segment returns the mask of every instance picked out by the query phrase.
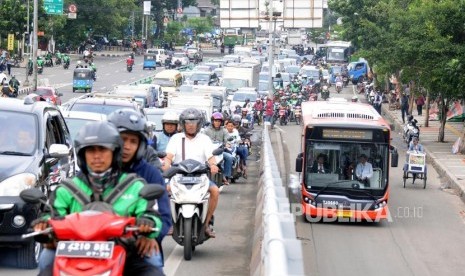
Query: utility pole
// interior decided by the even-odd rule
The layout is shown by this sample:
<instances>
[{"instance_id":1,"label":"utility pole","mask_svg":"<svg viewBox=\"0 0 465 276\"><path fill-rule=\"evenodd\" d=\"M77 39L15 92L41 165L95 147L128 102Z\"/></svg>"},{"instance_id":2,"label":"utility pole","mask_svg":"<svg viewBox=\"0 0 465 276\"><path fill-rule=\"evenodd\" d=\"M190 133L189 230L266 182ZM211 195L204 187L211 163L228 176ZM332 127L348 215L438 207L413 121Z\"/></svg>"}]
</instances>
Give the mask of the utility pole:
<instances>
[{"instance_id":1,"label":"utility pole","mask_svg":"<svg viewBox=\"0 0 465 276\"><path fill-rule=\"evenodd\" d=\"M33 0L33 29L33 61L33 90L36 91L37 89L37 63L38 43L38 36L37 38L38 30L38 0Z\"/></svg>"},{"instance_id":2,"label":"utility pole","mask_svg":"<svg viewBox=\"0 0 465 276\"><path fill-rule=\"evenodd\" d=\"M273 27L273 21L272 23L273 17L273 0L269 0L269 6L268 4L269 10L268 9L269 25L269 40L268 47L271 47L268 51L269 55L268 57L269 67L269 75L268 79L269 85L269 97L273 97L274 84L273 83L274 76L273 75L273 70L274 60L273 62L274 54L274 48Z\"/></svg>"},{"instance_id":3,"label":"utility pole","mask_svg":"<svg viewBox=\"0 0 465 276\"><path fill-rule=\"evenodd\" d=\"M136 12L132 11L131 21L132 29L131 27L132 31L132 39L134 39L135 19L135 13Z\"/></svg>"}]
</instances>

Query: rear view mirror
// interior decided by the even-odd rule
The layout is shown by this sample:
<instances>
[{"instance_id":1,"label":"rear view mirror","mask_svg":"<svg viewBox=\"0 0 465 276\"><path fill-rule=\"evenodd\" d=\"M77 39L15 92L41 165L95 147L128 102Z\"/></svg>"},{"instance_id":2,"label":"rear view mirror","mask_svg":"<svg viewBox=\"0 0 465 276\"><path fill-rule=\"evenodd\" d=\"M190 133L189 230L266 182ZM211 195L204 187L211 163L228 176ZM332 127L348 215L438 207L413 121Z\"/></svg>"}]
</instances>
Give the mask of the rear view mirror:
<instances>
[{"instance_id":1,"label":"rear view mirror","mask_svg":"<svg viewBox=\"0 0 465 276\"><path fill-rule=\"evenodd\" d=\"M36 204L41 203L41 202L46 200L46 197L43 192L39 189L35 188L30 188L32 189L28 189L21 191L20 196L21 199L27 203L34 204Z\"/></svg>"},{"instance_id":2,"label":"rear view mirror","mask_svg":"<svg viewBox=\"0 0 465 276\"><path fill-rule=\"evenodd\" d=\"M299 153L297 156L296 160L295 167L296 172L302 172L303 160L303 153Z\"/></svg>"},{"instance_id":3,"label":"rear view mirror","mask_svg":"<svg viewBox=\"0 0 465 276\"><path fill-rule=\"evenodd\" d=\"M162 185L158 184L148 184L143 187L139 193L139 195L143 198L147 200L154 200L159 198L164 194L165 190L165 189Z\"/></svg>"},{"instance_id":4,"label":"rear view mirror","mask_svg":"<svg viewBox=\"0 0 465 276\"><path fill-rule=\"evenodd\" d=\"M219 155L223 154L223 150L224 151L222 147L216 149L211 153L214 155Z\"/></svg>"}]
</instances>

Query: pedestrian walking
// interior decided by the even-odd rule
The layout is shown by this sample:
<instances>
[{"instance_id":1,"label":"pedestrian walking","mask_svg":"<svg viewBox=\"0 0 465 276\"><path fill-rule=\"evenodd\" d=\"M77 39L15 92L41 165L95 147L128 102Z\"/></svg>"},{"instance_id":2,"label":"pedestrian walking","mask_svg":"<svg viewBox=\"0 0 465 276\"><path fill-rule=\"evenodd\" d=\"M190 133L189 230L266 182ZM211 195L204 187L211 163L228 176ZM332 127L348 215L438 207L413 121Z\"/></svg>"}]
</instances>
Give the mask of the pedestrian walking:
<instances>
[{"instance_id":1,"label":"pedestrian walking","mask_svg":"<svg viewBox=\"0 0 465 276\"><path fill-rule=\"evenodd\" d=\"M400 100L401 110L401 114L403 123L405 124L405 116L408 116L408 111L409 107L408 98L406 94L404 92L401 96Z\"/></svg>"},{"instance_id":2,"label":"pedestrian walking","mask_svg":"<svg viewBox=\"0 0 465 276\"><path fill-rule=\"evenodd\" d=\"M13 64L12 58L11 57L7 57L6 62L7 69L8 75L12 76L11 75L11 68Z\"/></svg>"},{"instance_id":3,"label":"pedestrian walking","mask_svg":"<svg viewBox=\"0 0 465 276\"><path fill-rule=\"evenodd\" d=\"M417 107L418 116L421 116L422 114L422 109L425 103L425 99L421 93L417 98L415 102Z\"/></svg>"},{"instance_id":4,"label":"pedestrian walking","mask_svg":"<svg viewBox=\"0 0 465 276\"><path fill-rule=\"evenodd\" d=\"M377 89L375 96L375 98L373 102L373 105L376 111L381 115L382 98L381 92L378 90Z\"/></svg>"}]
</instances>

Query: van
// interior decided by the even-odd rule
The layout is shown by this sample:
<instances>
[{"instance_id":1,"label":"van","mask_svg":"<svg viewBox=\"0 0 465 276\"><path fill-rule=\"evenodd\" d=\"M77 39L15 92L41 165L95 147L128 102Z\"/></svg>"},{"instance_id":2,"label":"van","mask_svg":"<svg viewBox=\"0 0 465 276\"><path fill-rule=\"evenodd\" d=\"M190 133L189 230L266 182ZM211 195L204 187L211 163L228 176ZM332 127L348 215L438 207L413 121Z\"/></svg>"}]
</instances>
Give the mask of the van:
<instances>
[{"instance_id":1,"label":"van","mask_svg":"<svg viewBox=\"0 0 465 276\"><path fill-rule=\"evenodd\" d=\"M156 64L160 66L165 63L165 60L167 56L165 50L163 49L154 48L150 48L146 50L146 54L155 54L156 58Z\"/></svg>"},{"instance_id":2,"label":"van","mask_svg":"<svg viewBox=\"0 0 465 276\"><path fill-rule=\"evenodd\" d=\"M120 95L129 95L133 96L136 101L144 108L155 107L159 107L161 103L163 96L161 88L159 85L151 84L139 84L135 85L120 85L115 87L114 93Z\"/></svg>"},{"instance_id":3,"label":"van","mask_svg":"<svg viewBox=\"0 0 465 276\"><path fill-rule=\"evenodd\" d=\"M166 107L168 102L168 98L170 94L174 93L181 85L183 81L183 77L180 71L173 69L167 69L169 70L164 70L157 73L153 79L151 84L155 84L160 86L163 92L163 104L162 106Z\"/></svg>"}]
</instances>

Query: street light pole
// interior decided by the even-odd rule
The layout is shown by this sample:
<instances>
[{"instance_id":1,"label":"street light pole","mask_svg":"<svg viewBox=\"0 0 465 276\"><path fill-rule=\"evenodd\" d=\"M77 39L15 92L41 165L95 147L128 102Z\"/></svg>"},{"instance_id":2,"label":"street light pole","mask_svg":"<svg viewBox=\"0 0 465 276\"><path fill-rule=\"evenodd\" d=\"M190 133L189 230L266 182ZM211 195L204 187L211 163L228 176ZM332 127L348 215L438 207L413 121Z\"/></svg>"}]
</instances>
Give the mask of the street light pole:
<instances>
[{"instance_id":1,"label":"street light pole","mask_svg":"<svg viewBox=\"0 0 465 276\"><path fill-rule=\"evenodd\" d=\"M27 2L27 25L26 27L29 41L26 41L27 45L26 50L28 59L26 62L26 78L23 84L25 86L29 86L29 78L28 80L29 72L29 67L30 49L30 28L29 30L30 24L30 0L26 0ZM24 37L24 34L23 35Z\"/></svg>"},{"instance_id":2,"label":"street light pole","mask_svg":"<svg viewBox=\"0 0 465 276\"><path fill-rule=\"evenodd\" d=\"M269 0L269 6L268 4L269 10L268 9L269 25L269 41L268 45L270 48L268 52L269 54L268 58L269 66L269 74L268 78L269 86L269 95L272 99L273 95L274 86L273 83L273 63L274 65L273 56L274 48L273 27L273 21L272 23L273 17L273 0Z\"/></svg>"},{"instance_id":3,"label":"street light pole","mask_svg":"<svg viewBox=\"0 0 465 276\"><path fill-rule=\"evenodd\" d=\"M33 0L33 29L33 58L32 57L33 65L33 90L36 91L37 89L37 63L38 43L38 36L37 38L38 30L38 0Z\"/></svg>"}]
</instances>

